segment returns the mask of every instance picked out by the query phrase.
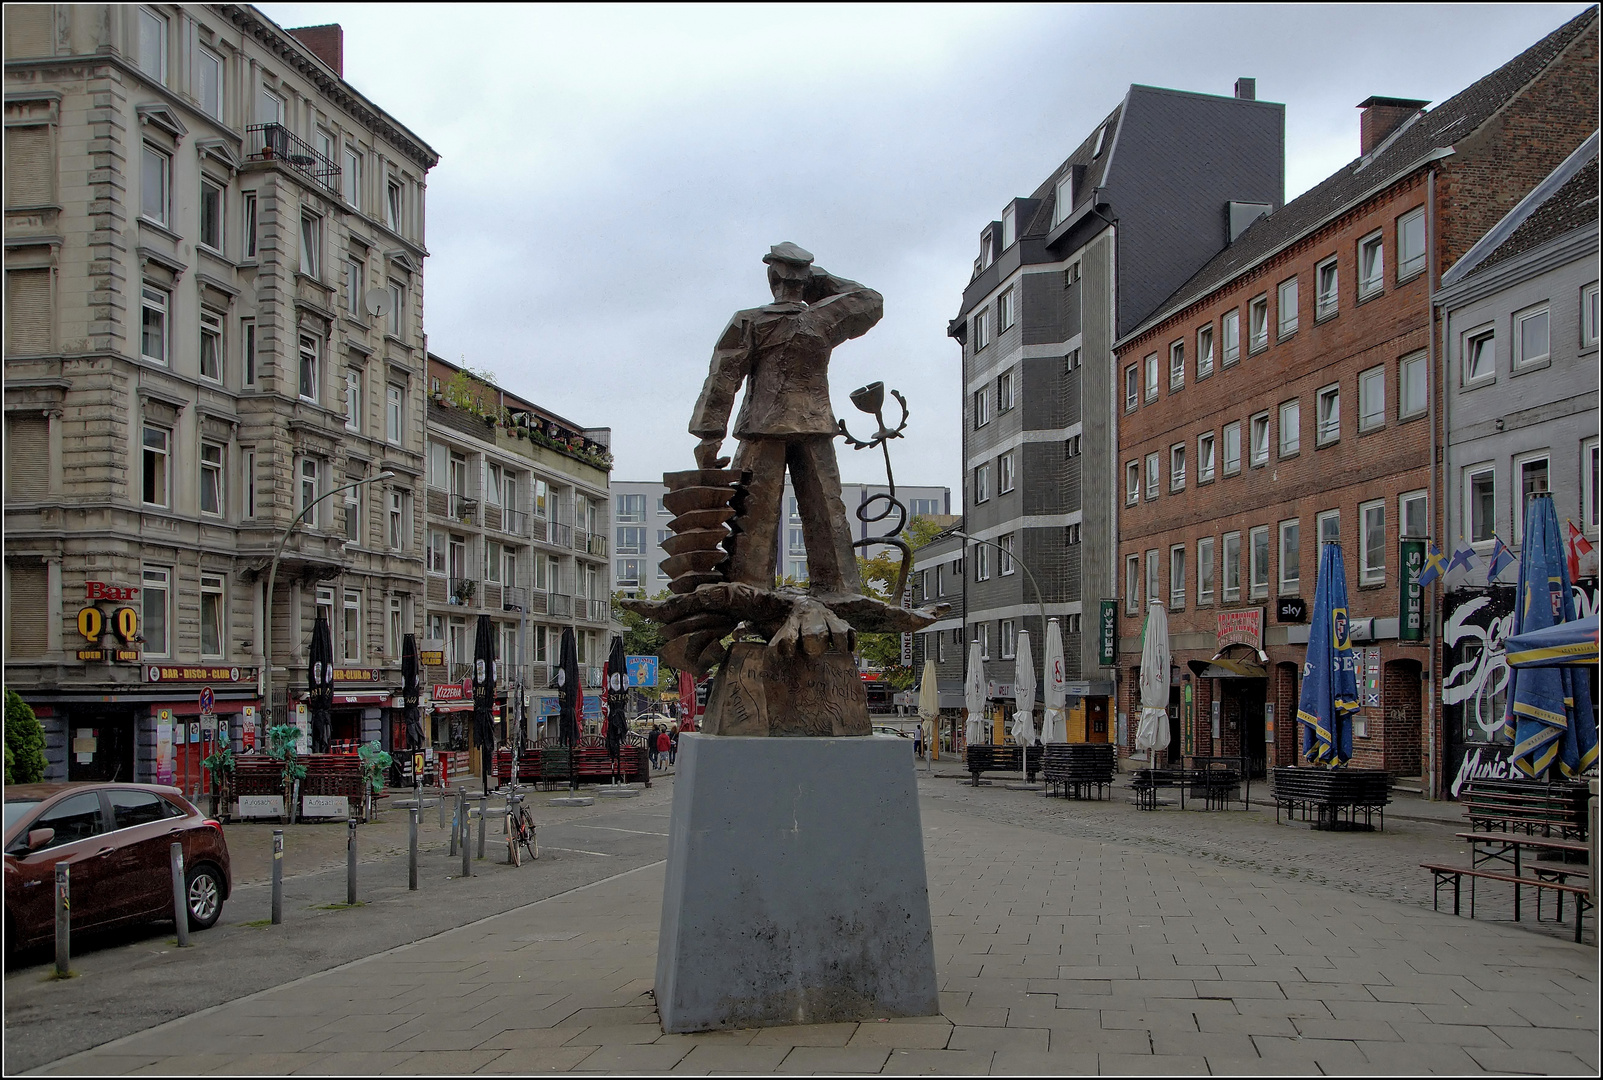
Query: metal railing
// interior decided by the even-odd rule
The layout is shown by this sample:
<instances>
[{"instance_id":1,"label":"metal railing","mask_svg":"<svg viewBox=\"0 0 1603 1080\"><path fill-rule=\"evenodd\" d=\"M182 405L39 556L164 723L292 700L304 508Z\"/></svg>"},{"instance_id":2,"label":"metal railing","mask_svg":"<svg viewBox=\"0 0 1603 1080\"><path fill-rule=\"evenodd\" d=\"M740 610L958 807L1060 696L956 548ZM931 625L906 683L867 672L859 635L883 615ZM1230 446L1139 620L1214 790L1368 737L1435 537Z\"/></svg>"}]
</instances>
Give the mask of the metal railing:
<instances>
[{"instance_id":1,"label":"metal railing","mask_svg":"<svg viewBox=\"0 0 1603 1080\"><path fill-rule=\"evenodd\" d=\"M507 611L513 611L522 612L528 610L528 599L527 590L521 587L508 586L503 589L502 596L502 610Z\"/></svg>"},{"instance_id":2,"label":"metal railing","mask_svg":"<svg viewBox=\"0 0 1603 1080\"><path fill-rule=\"evenodd\" d=\"M589 554L605 558L608 554L609 539L607 535L601 532L591 533L588 549Z\"/></svg>"},{"instance_id":3,"label":"metal railing","mask_svg":"<svg viewBox=\"0 0 1603 1080\"><path fill-rule=\"evenodd\" d=\"M590 531L579 528L573 530L572 542L573 546L576 550L588 553L590 539L592 535Z\"/></svg>"},{"instance_id":4,"label":"metal railing","mask_svg":"<svg viewBox=\"0 0 1603 1080\"><path fill-rule=\"evenodd\" d=\"M246 126L247 160L281 162L337 197L341 194L341 169L281 124L270 123Z\"/></svg>"},{"instance_id":5,"label":"metal railing","mask_svg":"<svg viewBox=\"0 0 1603 1080\"><path fill-rule=\"evenodd\" d=\"M572 546L574 528L569 524L555 521L551 521L548 526L547 541L557 546L568 547Z\"/></svg>"},{"instance_id":6,"label":"metal railing","mask_svg":"<svg viewBox=\"0 0 1603 1080\"><path fill-rule=\"evenodd\" d=\"M503 509L501 527L504 532L519 537L527 537L529 533L528 523L529 519L527 513L510 509Z\"/></svg>"},{"instance_id":7,"label":"metal railing","mask_svg":"<svg viewBox=\"0 0 1603 1080\"><path fill-rule=\"evenodd\" d=\"M478 508L478 501L459 494L452 494L450 501L450 516L463 521L471 521Z\"/></svg>"},{"instance_id":8,"label":"metal railing","mask_svg":"<svg viewBox=\"0 0 1603 1080\"><path fill-rule=\"evenodd\" d=\"M548 614L557 617L567 617L573 614L573 597L569 595L551 591L548 595Z\"/></svg>"},{"instance_id":9,"label":"metal railing","mask_svg":"<svg viewBox=\"0 0 1603 1080\"><path fill-rule=\"evenodd\" d=\"M606 622L610 615L610 602L606 600L591 599L583 602L587 605L587 620L594 622Z\"/></svg>"}]
</instances>

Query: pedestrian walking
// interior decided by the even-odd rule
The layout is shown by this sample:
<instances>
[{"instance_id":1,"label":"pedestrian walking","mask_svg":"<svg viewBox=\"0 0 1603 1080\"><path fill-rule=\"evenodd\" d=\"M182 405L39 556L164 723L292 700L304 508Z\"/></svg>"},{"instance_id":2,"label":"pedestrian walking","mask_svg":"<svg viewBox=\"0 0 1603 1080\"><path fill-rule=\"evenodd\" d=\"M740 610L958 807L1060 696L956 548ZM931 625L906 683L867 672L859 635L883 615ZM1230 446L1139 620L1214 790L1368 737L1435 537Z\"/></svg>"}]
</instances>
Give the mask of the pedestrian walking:
<instances>
[{"instance_id":1,"label":"pedestrian walking","mask_svg":"<svg viewBox=\"0 0 1603 1080\"><path fill-rule=\"evenodd\" d=\"M672 765L676 760L677 750L679 739L679 732L676 730L671 730L669 734L669 764Z\"/></svg>"},{"instance_id":2,"label":"pedestrian walking","mask_svg":"<svg viewBox=\"0 0 1603 1080\"><path fill-rule=\"evenodd\" d=\"M658 762L658 742L657 740L659 729L655 724L651 728L647 738L647 747L651 766L654 770L659 767Z\"/></svg>"},{"instance_id":3,"label":"pedestrian walking","mask_svg":"<svg viewBox=\"0 0 1603 1080\"><path fill-rule=\"evenodd\" d=\"M669 758L671 743L667 729L662 729L658 736L658 751L659 759L665 767Z\"/></svg>"}]
</instances>

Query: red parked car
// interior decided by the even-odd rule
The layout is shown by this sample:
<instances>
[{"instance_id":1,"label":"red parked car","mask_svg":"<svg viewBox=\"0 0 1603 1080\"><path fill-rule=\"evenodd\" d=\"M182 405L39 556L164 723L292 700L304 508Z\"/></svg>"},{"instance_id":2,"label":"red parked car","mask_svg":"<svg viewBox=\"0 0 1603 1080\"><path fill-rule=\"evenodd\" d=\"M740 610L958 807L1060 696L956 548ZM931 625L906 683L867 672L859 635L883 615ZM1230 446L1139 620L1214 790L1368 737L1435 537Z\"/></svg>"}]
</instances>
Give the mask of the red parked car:
<instances>
[{"instance_id":1,"label":"red parked car","mask_svg":"<svg viewBox=\"0 0 1603 1080\"><path fill-rule=\"evenodd\" d=\"M189 928L206 929L215 924L231 888L229 855L220 822L207 818L174 787L126 783L48 783L5 787L4 861L5 931L7 952L54 940L54 867L65 860L70 866L71 928L76 931L173 918L170 846L175 840L183 843Z\"/></svg>"}]
</instances>

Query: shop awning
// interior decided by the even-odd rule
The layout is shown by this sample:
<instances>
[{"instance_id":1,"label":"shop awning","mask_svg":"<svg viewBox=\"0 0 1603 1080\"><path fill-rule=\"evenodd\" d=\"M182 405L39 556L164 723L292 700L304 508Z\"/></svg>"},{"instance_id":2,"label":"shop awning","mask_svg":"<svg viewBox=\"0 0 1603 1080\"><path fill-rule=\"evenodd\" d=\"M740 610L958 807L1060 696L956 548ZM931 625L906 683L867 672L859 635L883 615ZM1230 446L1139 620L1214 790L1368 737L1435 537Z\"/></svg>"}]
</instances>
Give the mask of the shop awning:
<instances>
[{"instance_id":1,"label":"shop awning","mask_svg":"<svg viewBox=\"0 0 1603 1080\"><path fill-rule=\"evenodd\" d=\"M336 690L333 696L333 705L388 704L395 695L390 691L377 691L353 693L343 693Z\"/></svg>"},{"instance_id":2,"label":"shop awning","mask_svg":"<svg viewBox=\"0 0 1603 1080\"><path fill-rule=\"evenodd\" d=\"M1267 678L1267 672L1264 667L1250 660L1239 660L1217 657L1210 661L1188 660L1188 665L1197 676L1203 678Z\"/></svg>"}]
</instances>

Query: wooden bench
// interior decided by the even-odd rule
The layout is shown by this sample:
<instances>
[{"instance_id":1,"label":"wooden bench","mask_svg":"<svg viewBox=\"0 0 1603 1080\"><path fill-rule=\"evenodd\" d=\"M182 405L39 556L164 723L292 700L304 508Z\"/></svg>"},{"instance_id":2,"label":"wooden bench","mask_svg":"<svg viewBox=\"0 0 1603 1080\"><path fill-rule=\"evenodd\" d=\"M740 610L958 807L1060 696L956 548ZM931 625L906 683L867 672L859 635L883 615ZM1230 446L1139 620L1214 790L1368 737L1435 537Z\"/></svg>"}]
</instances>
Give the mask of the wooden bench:
<instances>
[{"instance_id":1,"label":"wooden bench","mask_svg":"<svg viewBox=\"0 0 1603 1080\"><path fill-rule=\"evenodd\" d=\"M570 750L553 740L544 740L537 746L538 772L532 775L520 764L520 777L537 781L549 788L559 783L606 783L613 779L613 765L607 754L604 736L586 735L581 737L578 746ZM649 787L651 782L649 762L643 735L632 733L625 738L621 762L625 782L642 782ZM507 775L510 776L510 751L503 751L507 756Z\"/></svg>"},{"instance_id":2,"label":"wooden bench","mask_svg":"<svg viewBox=\"0 0 1603 1080\"><path fill-rule=\"evenodd\" d=\"M1042 772L1050 794L1055 796L1060 785L1065 798L1091 798L1106 798L1111 785L1116 766L1114 746L1107 743L1051 743L1042 746Z\"/></svg>"},{"instance_id":3,"label":"wooden bench","mask_svg":"<svg viewBox=\"0 0 1603 1080\"><path fill-rule=\"evenodd\" d=\"M1372 829L1372 815L1379 813L1381 830L1384 831L1384 808L1390 801L1390 774L1383 770L1345 768L1277 767L1272 770L1272 791L1276 806L1276 821L1278 825L1282 809L1292 821L1300 811L1304 822L1312 812L1315 816L1314 827L1322 829L1360 828L1355 818L1361 811L1365 817L1363 829Z\"/></svg>"},{"instance_id":4,"label":"wooden bench","mask_svg":"<svg viewBox=\"0 0 1603 1080\"><path fill-rule=\"evenodd\" d=\"M978 786L982 772L995 772L1019 774L1021 769L1020 754L1022 748L1017 745L969 744L965 750L965 767L971 775L974 786ZM1034 783L1035 775L1040 770L1042 746L1030 746L1026 761L1027 767L1027 782Z\"/></svg>"},{"instance_id":5,"label":"wooden bench","mask_svg":"<svg viewBox=\"0 0 1603 1080\"><path fill-rule=\"evenodd\" d=\"M1525 780L1475 780L1464 786L1461 797L1472 831L1521 832L1527 835L1585 840L1587 836L1587 806L1589 795L1587 784Z\"/></svg>"},{"instance_id":6,"label":"wooden bench","mask_svg":"<svg viewBox=\"0 0 1603 1080\"><path fill-rule=\"evenodd\" d=\"M1453 888L1454 902L1453 914L1461 914L1461 882L1464 877L1471 878L1470 919L1475 916L1475 880L1482 879L1514 884L1514 920L1521 921L1521 889L1528 886L1538 890L1538 920L1540 920L1540 897L1542 889L1550 889L1561 895L1568 893L1574 896L1575 925L1574 940L1580 944L1583 939L1583 914L1591 905L1589 898L1590 884L1572 884L1564 880L1525 877L1498 871L1423 862L1422 867L1432 872L1434 877L1433 909L1439 910L1440 890L1450 882Z\"/></svg>"}]
</instances>

